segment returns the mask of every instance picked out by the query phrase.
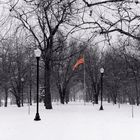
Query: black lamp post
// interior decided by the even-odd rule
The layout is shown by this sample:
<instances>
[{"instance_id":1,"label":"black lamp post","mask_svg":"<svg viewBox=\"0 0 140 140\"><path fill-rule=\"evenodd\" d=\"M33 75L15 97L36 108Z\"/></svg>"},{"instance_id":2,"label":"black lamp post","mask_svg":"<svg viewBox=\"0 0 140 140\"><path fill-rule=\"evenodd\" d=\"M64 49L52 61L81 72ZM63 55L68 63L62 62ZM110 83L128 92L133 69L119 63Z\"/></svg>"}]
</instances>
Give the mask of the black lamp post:
<instances>
[{"instance_id":1,"label":"black lamp post","mask_svg":"<svg viewBox=\"0 0 140 140\"><path fill-rule=\"evenodd\" d=\"M103 110L103 104L102 106L103 96L103 80L104 68L102 68L100 69L101 77L101 105L99 110Z\"/></svg>"},{"instance_id":2,"label":"black lamp post","mask_svg":"<svg viewBox=\"0 0 140 140\"><path fill-rule=\"evenodd\" d=\"M23 105L23 99L24 101L23 92L23 86L24 78L21 78L22 86L22 107Z\"/></svg>"},{"instance_id":3,"label":"black lamp post","mask_svg":"<svg viewBox=\"0 0 140 140\"><path fill-rule=\"evenodd\" d=\"M39 114L39 61L41 54L41 50L40 49L36 49L34 52L37 60L37 106L36 115L34 120L37 121L41 120Z\"/></svg>"}]
</instances>

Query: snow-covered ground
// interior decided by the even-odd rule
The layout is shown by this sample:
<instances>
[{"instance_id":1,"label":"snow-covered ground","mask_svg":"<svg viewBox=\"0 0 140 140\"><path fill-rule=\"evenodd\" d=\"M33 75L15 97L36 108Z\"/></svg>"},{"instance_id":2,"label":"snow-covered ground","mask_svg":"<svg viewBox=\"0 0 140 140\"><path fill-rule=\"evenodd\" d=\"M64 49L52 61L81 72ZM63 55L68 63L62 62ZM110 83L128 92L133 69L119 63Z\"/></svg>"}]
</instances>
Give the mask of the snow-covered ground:
<instances>
[{"instance_id":1,"label":"snow-covered ground","mask_svg":"<svg viewBox=\"0 0 140 140\"><path fill-rule=\"evenodd\" d=\"M131 110L131 105L122 105L119 109L117 104L115 105L104 103L104 111L99 111L99 105L95 105L89 104L84 105L83 103L71 103L67 105L62 105L54 103L53 106L53 110L46 110L43 105L40 105L40 109L39 114L40 112L41 121L34 121L35 114L36 110L36 105L32 105L30 113L29 115L28 108L27 104L24 107L18 108L15 106L9 106L8 108L0 107L0 140L140 140L140 107L134 106L134 116L132 119Z\"/></svg>"}]
</instances>

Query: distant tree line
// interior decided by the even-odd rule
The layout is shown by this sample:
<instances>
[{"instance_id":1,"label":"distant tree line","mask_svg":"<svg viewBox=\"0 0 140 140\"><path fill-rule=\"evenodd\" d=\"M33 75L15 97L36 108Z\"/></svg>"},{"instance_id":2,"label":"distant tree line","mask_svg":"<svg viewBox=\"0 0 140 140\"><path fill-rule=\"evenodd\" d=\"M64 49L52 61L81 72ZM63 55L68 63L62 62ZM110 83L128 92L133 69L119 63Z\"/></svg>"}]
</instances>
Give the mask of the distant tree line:
<instances>
[{"instance_id":1,"label":"distant tree line","mask_svg":"<svg viewBox=\"0 0 140 140\"><path fill-rule=\"evenodd\" d=\"M61 46L52 56L51 67L50 88L52 100L50 101L59 101L63 104L70 102L68 101L84 100L87 102L93 102L97 104L99 99L101 87L100 78L100 68L102 67L105 69L103 81L104 81L103 94L103 99L106 101L115 103L126 103L135 104L139 105L140 101L139 87L140 83L140 77L139 42L131 42L127 40L119 39L119 43L109 46L102 52L98 45L94 44L87 44L86 42L82 43L71 39L68 43L65 39L64 41L62 36L57 36L55 43L56 46ZM35 97L36 93L36 62L34 54L34 45L27 40L21 39L15 35L7 38L2 38L0 44L0 89L1 92L0 97L0 102L4 99L4 106L7 107L8 98L10 98L12 103L17 104L18 107L23 106L24 103L28 103L32 106L32 102L36 101ZM44 64L41 58L40 67L40 101L44 101L44 93L45 95L44 86ZM73 66L82 54L84 57L85 63L80 65L73 71ZM86 95L84 96L83 92L84 78L84 69L85 71L85 83Z\"/></svg>"}]
</instances>

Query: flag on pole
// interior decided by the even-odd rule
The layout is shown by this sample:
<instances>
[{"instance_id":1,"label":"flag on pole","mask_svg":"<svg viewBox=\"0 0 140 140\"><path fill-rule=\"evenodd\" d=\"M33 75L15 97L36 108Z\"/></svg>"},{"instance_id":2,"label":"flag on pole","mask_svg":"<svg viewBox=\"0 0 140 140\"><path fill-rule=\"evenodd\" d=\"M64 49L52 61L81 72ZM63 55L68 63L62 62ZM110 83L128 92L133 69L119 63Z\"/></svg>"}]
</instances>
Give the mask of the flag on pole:
<instances>
[{"instance_id":1,"label":"flag on pole","mask_svg":"<svg viewBox=\"0 0 140 140\"><path fill-rule=\"evenodd\" d=\"M80 57L82 58L79 58L75 64L74 63L73 70L75 70L80 64L84 64L84 57Z\"/></svg>"}]
</instances>

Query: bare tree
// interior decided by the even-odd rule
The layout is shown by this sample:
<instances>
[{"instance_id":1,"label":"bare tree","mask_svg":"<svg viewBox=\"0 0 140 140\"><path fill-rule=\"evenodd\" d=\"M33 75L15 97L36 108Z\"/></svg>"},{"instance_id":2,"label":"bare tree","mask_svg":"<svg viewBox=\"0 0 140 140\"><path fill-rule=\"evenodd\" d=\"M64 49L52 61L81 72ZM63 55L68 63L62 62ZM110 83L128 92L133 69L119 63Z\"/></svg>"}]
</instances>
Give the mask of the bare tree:
<instances>
[{"instance_id":1,"label":"bare tree","mask_svg":"<svg viewBox=\"0 0 140 140\"><path fill-rule=\"evenodd\" d=\"M1 76L1 86L4 91L5 95L4 100L5 98L5 102L4 106L7 107L8 98L8 94L10 86L10 84L9 80L11 75L10 74L11 65L11 61L10 57L11 59L10 53L11 49L10 47L12 43L11 44L10 40L6 39L2 39L4 40L1 40L1 48L0 53L1 73L0 72Z\"/></svg>"},{"instance_id":2,"label":"bare tree","mask_svg":"<svg viewBox=\"0 0 140 140\"><path fill-rule=\"evenodd\" d=\"M59 39L58 43L60 43L58 44L64 47L60 47L61 51L60 49L56 54L55 52L55 57L57 57L57 60L62 60L60 61L54 61L54 67L53 65L54 74L53 74L55 81L57 87L59 92L60 97L60 101L63 105L65 102L68 103L69 94L70 82L72 78L73 76L74 78L74 71L72 69L74 64L74 60L75 54L81 53L80 52L83 48L81 47L78 51L78 46L76 46L77 44L76 42L70 41L69 45L68 45L61 40L63 39ZM67 47L67 48L65 47L66 45Z\"/></svg>"},{"instance_id":3,"label":"bare tree","mask_svg":"<svg viewBox=\"0 0 140 140\"><path fill-rule=\"evenodd\" d=\"M107 89L107 92L106 93L109 100L110 100L110 97L115 105L119 99L119 91L122 87L121 86L125 78L126 71L125 70L126 67L124 58L120 56L120 50L117 48L112 48L114 47L110 48L111 49L107 51L104 57L104 66L106 73L105 71L104 81L105 79L104 86L105 84L105 89Z\"/></svg>"},{"instance_id":4,"label":"bare tree","mask_svg":"<svg viewBox=\"0 0 140 140\"><path fill-rule=\"evenodd\" d=\"M139 87L138 89L139 85L138 87L139 83L139 77L140 79L139 74L140 73L139 70L140 67L139 62L139 53L138 55L139 51L138 52L139 47L136 44L136 43L132 45L132 44L129 43L129 47L131 47L131 51L126 48L127 46L125 44L122 46L120 47L123 47L123 51L121 51L121 53L124 58L127 68L127 77L129 77L128 80L131 84L132 82L132 85L134 85L135 92L136 104L139 105ZM135 104L135 101L134 102Z\"/></svg>"},{"instance_id":5,"label":"bare tree","mask_svg":"<svg viewBox=\"0 0 140 140\"><path fill-rule=\"evenodd\" d=\"M100 65L100 56L98 46L94 46L93 48L90 48L86 50L86 61L85 59L86 68L87 76L90 78L87 78L91 81L89 82L91 85L92 98L91 101L95 100L94 101L97 105L98 103L98 98L100 90L100 74L99 76L100 72L99 71L101 63Z\"/></svg>"},{"instance_id":6,"label":"bare tree","mask_svg":"<svg viewBox=\"0 0 140 140\"><path fill-rule=\"evenodd\" d=\"M96 31L97 33L105 35L107 37L113 36L117 32L122 35L125 35L126 37L130 37L137 40L140 40L140 38L138 34L139 30L139 25L140 27L139 20L140 16L138 11L140 3L136 0L137 1L121 0L107 0L96 2L91 2L84 0L83 1L86 6L85 16L82 17L82 22L79 26L83 28L87 25L86 28ZM87 17L88 15L88 19Z\"/></svg>"},{"instance_id":7,"label":"bare tree","mask_svg":"<svg viewBox=\"0 0 140 140\"><path fill-rule=\"evenodd\" d=\"M44 63L44 78L45 98L45 105L46 109L52 109L51 98L50 87L51 63L51 57L54 50L54 49L58 49L53 47L55 35L59 29L59 28L63 28L64 29L66 23L70 23L72 20L76 11L75 12L74 5L76 0L61 1L59 0L52 0L44 1L46 0L41 0L35 1L37 0L28 1L24 0L22 1L22 5L19 4L15 5L15 4L11 6L11 15L20 21L20 23L19 27L24 27L28 32L34 38L36 47L39 47L42 52L42 56Z\"/></svg>"}]
</instances>

